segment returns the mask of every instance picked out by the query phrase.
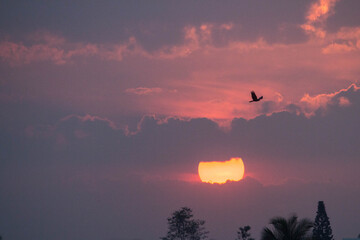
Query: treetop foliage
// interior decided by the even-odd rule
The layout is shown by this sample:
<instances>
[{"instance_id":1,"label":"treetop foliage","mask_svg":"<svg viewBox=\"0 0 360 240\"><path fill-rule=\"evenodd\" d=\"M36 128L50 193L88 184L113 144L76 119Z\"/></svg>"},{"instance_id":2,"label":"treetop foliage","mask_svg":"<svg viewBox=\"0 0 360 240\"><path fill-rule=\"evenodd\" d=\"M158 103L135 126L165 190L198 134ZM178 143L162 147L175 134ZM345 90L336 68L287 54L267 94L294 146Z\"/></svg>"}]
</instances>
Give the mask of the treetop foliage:
<instances>
[{"instance_id":1,"label":"treetop foliage","mask_svg":"<svg viewBox=\"0 0 360 240\"><path fill-rule=\"evenodd\" d=\"M205 221L203 220L193 219L193 215L191 209L187 207L184 207L179 210L174 212L171 217L167 218L168 224L168 231L166 237L160 238L163 240L200 240L207 239L207 232L204 227Z\"/></svg>"}]
</instances>

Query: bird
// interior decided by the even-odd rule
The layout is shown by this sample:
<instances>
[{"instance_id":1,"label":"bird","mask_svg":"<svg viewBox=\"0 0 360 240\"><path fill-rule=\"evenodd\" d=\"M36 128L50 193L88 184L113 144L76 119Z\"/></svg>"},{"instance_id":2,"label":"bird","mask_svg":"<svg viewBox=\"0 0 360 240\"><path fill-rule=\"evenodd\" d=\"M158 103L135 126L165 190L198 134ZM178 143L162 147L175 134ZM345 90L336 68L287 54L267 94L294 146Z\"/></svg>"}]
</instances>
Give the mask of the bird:
<instances>
[{"instance_id":1,"label":"bird","mask_svg":"<svg viewBox=\"0 0 360 240\"><path fill-rule=\"evenodd\" d=\"M263 96L262 96L258 98L257 97L254 91L251 91L251 93L252 101L248 101L251 102L256 102L261 100L262 98L263 100Z\"/></svg>"}]
</instances>

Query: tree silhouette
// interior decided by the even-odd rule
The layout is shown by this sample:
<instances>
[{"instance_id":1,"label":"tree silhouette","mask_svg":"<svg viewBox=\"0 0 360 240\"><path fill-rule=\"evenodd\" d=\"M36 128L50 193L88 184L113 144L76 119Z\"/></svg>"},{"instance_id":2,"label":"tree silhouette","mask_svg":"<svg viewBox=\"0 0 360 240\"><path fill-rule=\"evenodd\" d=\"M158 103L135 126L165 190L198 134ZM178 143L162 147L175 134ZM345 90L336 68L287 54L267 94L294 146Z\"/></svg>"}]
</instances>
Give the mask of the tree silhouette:
<instances>
[{"instance_id":1,"label":"tree silhouette","mask_svg":"<svg viewBox=\"0 0 360 240\"><path fill-rule=\"evenodd\" d=\"M298 221L298 217L294 214L287 219L280 217L275 217L270 220L271 228L264 228L262 232L261 240L310 240L311 236L309 232L313 226L312 222L305 218Z\"/></svg>"},{"instance_id":2,"label":"tree silhouette","mask_svg":"<svg viewBox=\"0 0 360 240\"><path fill-rule=\"evenodd\" d=\"M207 232L204 227L205 221L203 220L193 219L192 209L184 207L179 210L174 212L171 217L167 219L168 223L168 231L166 237L160 238L163 240L198 240L207 239Z\"/></svg>"},{"instance_id":3,"label":"tree silhouette","mask_svg":"<svg viewBox=\"0 0 360 240\"><path fill-rule=\"evenodd\" d=\"M240 227L239 226L239 231L237 233L237 240L254 240L254 238L249 237L252 235L249 232L251 228L251 227L247 225L248 226Z\"/></svg>"},{"instance_id":4,"label":"tree silhouette","mask_svg":"<svg viewBox=\"0 0 360 240\"><path fill-rule=\"evenodd\" d=\"M314 224L313 235L313 239L316 240L333 240L332 230L331 228L329 219L326 212L324 202L319 200L318 204L318 208L317 213Z\"/></svg>"}]
</instances>

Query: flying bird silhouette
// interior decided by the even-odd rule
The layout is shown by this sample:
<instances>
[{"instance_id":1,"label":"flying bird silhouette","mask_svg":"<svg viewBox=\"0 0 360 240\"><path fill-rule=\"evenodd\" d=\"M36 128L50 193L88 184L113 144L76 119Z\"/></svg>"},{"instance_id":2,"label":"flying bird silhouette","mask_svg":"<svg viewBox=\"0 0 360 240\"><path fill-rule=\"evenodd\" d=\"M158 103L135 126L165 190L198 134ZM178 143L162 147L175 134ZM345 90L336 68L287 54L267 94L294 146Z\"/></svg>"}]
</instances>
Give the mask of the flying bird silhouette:
<instances>
[{"instance_id":1,"label":"flying bird silhouette","mask_svg":"<svg viewBox=\"0 0 360 240\"><path fill-rule=\"evenodd\" d=\"M262 98L263 100L263 96L262 96L258 98L257 97L254 91L251 91L251 93L252 101L248 101L251 102L256 102L261 100Z\"/></svg>"}]
</instances>

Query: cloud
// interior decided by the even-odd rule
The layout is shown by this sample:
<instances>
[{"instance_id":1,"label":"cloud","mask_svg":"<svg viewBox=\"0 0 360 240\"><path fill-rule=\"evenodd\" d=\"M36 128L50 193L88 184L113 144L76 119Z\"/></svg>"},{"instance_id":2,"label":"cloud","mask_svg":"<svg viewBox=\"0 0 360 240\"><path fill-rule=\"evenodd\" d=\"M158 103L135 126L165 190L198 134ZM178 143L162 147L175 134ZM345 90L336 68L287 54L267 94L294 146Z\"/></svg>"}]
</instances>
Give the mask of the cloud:
<instances>
[{"instance_id":1,"label":"cloud","mask_svg":"<svg viewBox=\"0 0 360 240\"><path fill-rule=\"evenodd\" d=\"M220 29L230 30L233 29L234 25L233 23L225 23L220 25Z\"/></svg>"},{"instance_id":2,"label":"cloud","mask_svg":"<svg viewBox=\"0 0 360 240\"><path fill-rule=\"evenodd\" d=\"M125 90L125 92L134 94L139 95L146 95L160 93L164 90L163 89L155 87L153 88L142 87L138 87L136 88L130 88Z\"/></svg>"},{"instance_id":3,"label":"cloud","mask_svg":"<svg viewBox=\"0 0 360 240\"><path fill-rule=\"evenodd\" d=\"M123 130L114 128L115 122L106 117L90 114L81 115L76 114L48 121L49 110L38 111L36 124L19 125L18 121L25 119L29 121L25 111L8 111L5 117L10 119L7 124L0 124L0 156L4 159L0 163L0 193L10 197L0 199L1 206L5 206L0 222L6 226L6 236L19 234L17 225L28 226L21 234L30 235L53 236L56 230L58 236L71 226L79 226L76 231L68 231L68 239L86 238L97 234L109 236L109 226L113 227L112 236L148 238L162 236L166 230L166 219L178 206L188 205L209 223L208 228L217 238L234 235L239 223L245 221L253 226L254 235L259 233L270 217L294 212L311 217L316 213L316 201L327 199L327 210L332 220L334 232L341 236L349 232L348 226L337 224L346 220L360 221L353 208L359 200L359 173L359 127L360 91L356 84L332 93L309 95L308 101L321 108L313 108L314 113L310 118L295 112L282 112L261 116L248 120L241 118L233 119L231 127L226 132L213 121L205 118L187 119L168 118L164 122L153 116L143 117L136 134L127 134ZM199 183L197 177L197 166L200 161L223 161L233 157L241 157L245 165L245 179L240 182L218 186ZM93 214L87 217L86 229L82 231L84 213L88 213L90 208ZM348 207L338 208L343 202L344 196L352 202ZM39 108L36 102L26 107L32 110ZM41 217L41 221L33 220L34 215ZM43 233L44 227L55 230ZM118 222L124 222L124 227L119 229ZM31 214L16 214L20 210ZM227 226L218 230L219 223ZM143 232L139 233L138 226L142 226ZM354 226L350 231L358 231ZM250 206L262 206L254 209ZM141 218L136 214L141 211ZM154 223L149 227L148 221ZM326 111L321 111L326 105Z\"/></svg>"},{"instance_id":4,"label":"cloud","mask_svg":"<svg viewBox=\"0 0 360 240\"><path fill-rule=\"evenodd\" d=\"M344 28L341 28L338 32L334 33L329 36L329 41L331 41L331 43L323 48L322 51L325 54L339 54L351 52L355 51L359 51L360 47L360 28L358 27L348 27Z\"/></svg>"},{"instance_id":5,"label":"cloud","mask_svg":"<svg viewBox=\"0 0 360 240\"><path fill-rule=\"evenodd\" d=\"M312 4L306 16L306 23L300 26L307 32L307 33L312 34L319 38L323 38L326 36L326 32L323 28L323 26L325 22L330 15L334 13L333 10L335 6L335 5L338 0L318 0L318 1Z\"/></svg>"},{"instance_id":6,"label":"cloud","mask_svg":"<svg viewBox=\"0 0 360 240\"><path fill-rule=\"evenodd\" d=\"M351 104L348 98L344 97L340 97L339 100L339 105L342 106L347 106L351 105Z\"/></svg>"},{"instance_id":7,"label":"cloud","mask_svg":"<svg viewBox=\"0 0 360 240\"><path fill-rule=\"evenodd\" d=\"M130 132L125 128L120 128L110 119L92 115L68 115L54 123L42 124L28 124L24 130L24 140L16 140L24 144L7 148L18 153L31 157L33 153L42 152L43 158L34 161L42 161L48 158L53 158L57 154L68 161L81 164L88 162L94 164L102 158L109 163L123 165L134 170L158 171L159 176L163 170L169 174L196 174L197 165L199 161L220 161L235 157L243 158L247 173L263 182L277 182L290 176L302 179L315 179L319 176L325 177L329 172L317 175L315 170L326 162L331 172L339 163L337 159L341 158L351 166L359 153L356 126L359 119L354 113L358 111L360 104L359 86L353 85L348 88L329 94L321 94L314 96L306 95L296 111L290 112L285 111L269 114L277 102L271 102L261 110L267 114L248 120L237 118L232 120L230 128L225 130L219 127L214 121L205 118L191 119L181 119L170 117L164 121L154 116L143 117L136 132ZM266 172L266 168L275 169L280 166L289 170L277 173L272 179ZM304 174L294 170L301 167L306 168L310 161L315 169ZM341 181L347 181L357 176L345 176L339 173L334 179ZM289 165L283 166L287 159L291 159Z\"/></svg>"},{"instance_id":8,"label":"cloud","mask_svg":"<svg viewBox=\"0 0 360 240\"><path fill-rule=\"evenodd\" d=\"M62 38L45 36L36 38L40 43L28 46L18 43L7 42L1 46L14 46L20 50L2 51L3 60L19 64L23 64L38 61L34 68L43 71L40 61L50 60L59 65L70 63L69 70L51 69L44 72L55 77L34 77L30 81L39 88L28 88L24 97L45 96L50 92L56 93L51 96L60 103L71 99L72 106L87 104L86 111L98 113L107 109L117 108L123 99L132 100L127 104L120 104L126 111L134 111L141 114L155 114L180 117L205 117L228 123L235 117L252 118L264 112L259 105L248 105L249 92L254 88L264 96L265 100L276 103L266 107L266 113L281 111L289 104L298 102L308 90L307 82L315 82L311 79L318 79L313 89L321 89L325 80L332 90L349 82L355 82L358 76L356 61L358 57L353 51L341 57L342 61L330 54L325 54L327 45L316 42L297 44L270 44L262 38L252 42L232 41L225 45L217 46L212 44L213 32L222 31L220 25L205 24L198 26L190 26L184 29L184 43L151 52L145 51L134 38L120 44L98 45L90 43L72 43ZM342 30L340 36L348 38L357 36L356 31ZM36 52L29 54L38 45L43 49L54 49L43 54ZM79 76L73 82L69 74L77 68ZM22 88L9 80L8 85L16 89ZM140 95L151 95L152 99L135 98ZM122 80L137 78L136 88L130 81ZM121 81L112 81L115 74ZM318 59L310 65L309 59ZM121 93L114 93L113 89L119 89ZM94 90L101 86L103 91ZM80 82L86 79L86 86ZM103 72L104 67L110 69ZM141 66L142 72L137 71ZM290 86L288 80L292 79ZM10 67L7 71L13 71ZM93 104L85 103L89 101Z\"/></svg>"},{"instance_id":9,"label":"cloud","mask_svg":"<svg viewBox=\"0 0 360 240\"><path fill-rule=\"evenodd\" d=\"M147 56L147 54L137 42L137 41L134 37L130 37L127 41L121 43L108 45L106 46L102 46L100 47L101 49L98 55L102 59L109 61L122 61L125 56L131 55L135 55L137 54Z\"/></svg>"},{"instance_id":10,"label":"cloud","mask_svg":"<svg viewBox=\"0 0 360 240\"><path fill-rule=\"evenodd\" d=\"M205 50L209 47L213 47L214 34L224 31L229 31L233 28L233 24L220 24L204 23L199 26L193 26L191 25L184 27L183 31L184 33L184 43L179 45L171 46L165 46L156 51L152 54L149 56L156 59L172 59L182 57L186 57L195 52Z\"/></svg>"},{"instance_id":11,"label":"cloud","mask_svg":"<svg viewBox=\"0 0 360 240\"><path fill-rule=\"evenodd\" d=\"M57 64L65 64L68 59L74 56L83 55L91 55L97 51L96 47L90 45L86 45L76 49L70 50L66 52L62 49L41 44L28 47L22 44L18 44L9 42L3 42L0 46L0 55L4 60L8 61L12 64L20 64L22 63L27 64L34 61L51 61Z\"/></svg>"},{"instance_id":12,"label":"cloud","mask_svg":"<svg viewBox=\"0 0 360 240\"><path fill-rule=\"evenodd\" d=\"M36 32L29 37L31 43L27 45L20 42L4 41L0 42L0 57L3 61L8 62L12 65L17 65L28 64L34 62L39 62L50 61L58 65L70 63L77 57L91 57L96 56L101 59L109 61L122 61L124 56L131 54L138 54L147 56L148 55L137 43L135 37L130 37L128 40L121 43L108 45L90 43L70 42L64 38L47 32Z\"/></svg>"},{"instance_id":13,"label":"cloud","mask_svg":"<svg viewBox=\"0 0 360 240\"><path fill-rule=\"evenodd\" d=\"M211 40L211 25L204 25L197 29L194 26L184 27L184 39L185 43L181 45L169 46L165 46L155 52L149 52L143 49L134 37L130 37L128 40L121 43L112 44L76 43L72 43L61 37L45 32L38 32L31 35L32 44L27 46L22 43L7 41L0 42L0 58L13 65L28 64L32 62L49 61L59 65L69 63L71 59L77 56L87 57L92 56L96 56L107 61L122 61L125 56L134 55L139 55L146 58L159 59L169 59L185 57L200 48L200 44Z\"/></svg>"},{"instance_id":14,"label":"cloud","mask_svg":"<svg viewBox=\"0 0 360 240\"><path fill-rule=\"evenodd\" d=\"M342 44L334 43L330 45L329 45L321 50L325 54L330 54L343 53L350 52L358 49L357 48L357 47L351 44Z\"/></svg>"},{"instance_id":15,"label":"cloud","mask_svg":"<svg viewBox=\"0 0 360 240\"><path fill-rule=\"evenodd\" d=\"M113 129L119 129L114 122L106 118L101 117L97 116L93 116L89 114L87 114L83 116L75 115L76 114L72 114L60 119L60 122L64 122L67 121L71 119L76 119L82 121L80 122L85 122L90 121L88 122L93 122L97 121L106 123L107 125Z\"/></svg>"},{"instance_id":16,"label":"cloud","mask_svg":"<svg viewBox=\"0 0 360 240\"><path fill-rule=\"evenodd\" d=\"M231 36L246 41L252 41L262 35L266 40L271 41L281 42L282 38L279 38L277 28L280 24L289 22L297 25L302 22L305 9L310 1L290 2L277 2L270 5L264 4L258 0L251 1L247 0L238 2L236 1L223 4L215 2L210 3L200 2L192 6L192 10L188 12L188 2L167 3L143 3L135 7L131 4L123 2L114 2L100 6L82 4L72 5L74 12L69 12L58 3L44 3L18 4L10 3L0 14L12 24L2 24L4 31L15 35L30 34L41 29L63 33L66 38L81 42L89 41L95 44L125 42L132 35L148 51L156 50L164 46L178 45L182 41L181 37L183 28L190 25L199 26L203 24L212 24L222 26L225 32L233 25ZM299 42L299 33L287 35L291 42ZM35 19L29 14L21 14L20 9L27 9L39 17ZM78 21L79 27L69 28L69 22L74 23ZM43 14L42 8L48 8L51 14ZM101 16L102 21L97 21L93 16ZM242 24L241 31L237 27ZM82 15L74 14L81 11ZM139 15L138 10L144 13ZM292 14L283 14L285 11Z\"/></svg>"},{"instance_id":17,"label":"cloud","mask_svg":"<svg viewBox=\"0 0 360 240\"><path fill-rule=\"evenodd\" d=\"M203 45L211 41L213 25L209 24L204 24L199 27L189 26L184 28L184 43L179 45L169 46L164 46L154 52L146 51L137 41L135 37L129 37L128 40L121 43L113 44L76 43L72 43L61 37L45 32L37 32L31 35L32 44L26 46L22 43L7 41L0 42L0 58L13 65L28 64L32 62L49 61L59 65L67 63L76 56L80 56L84 57L95 56L107 61L122 61L125 56L133 55L137 55L153 59L170 59L184 57L199 49ZM221 29L225 26L217 26L216 29ZM226 25L228 29L230 25Z\"/></svg>"},{"instance_id":18,"label":"cloud","mask_svg":"<svg viewBox=\"0 0 360 240\"><path fill-rule=\"evenodd\" d=\"M314 94L322 92L326 82L327 91L334 91L358 80L358 54L359 36L357 27L341 28L338 32L330 33L321 41L312 41L288 44L268 41L262 34L251 40L243 40L231 34L241 30L242 26L233 21L205 22L197 24L189 24L182 28L182 35L176 44L163 45L153 50L146 49L138 38L132 37L117 43L78 42L48 33L33 33L26 44L19 41L3 41L0 45L0 59L18 67L5 69L11 79L4 77L7 87L0 93L1 99L22 98L46 98L50 92L51 98L60 105L68 101L74 109L85 108L83 112L108 115L114 114L112 110L120 107L123 112L140 115L151 114L189 118L205 117L228 124L236 117L253 118L264 113L268 114L285 110L288 104L298 104L305 93ZM249 92L253 89L263 94L265 106L248 104ZM28 83L34 86L25 90L25 84L15 84L23 81L22 71L15 71L20 68L29 79ZM44 68L43 64L49 61L55 64L57 68ZM328 2L328 12L323 15L329 15L334 3ZM221 45L216 41L219 35L225 39ZM31 63L34 71L28 70L24 65ZM314 22L320 21L322 15L316 18L312 16ZM151 98L140 98L139 95L151 95Z\"/></svg>"},{"instance_id":19,"label":"cloud","mask_svg":"<svg viewBox=\"0 0 360 240\"><path fill-rule=\"evenodd\" d=\"M351 105L349 99L343 96L342 95L347 92L358 92L360 88L359 86L358 88L355 84L351 84L348 88L339 90L339 91L333 93L325 94L319 94L315 96L311 97L309 94L305 94L301 99L299 105L302 109L303 113L308 116L311 116L315 114L320 108L324 111L327 111L326 110L329 106L338 104L341 106L347 106Z\"/></svg>"},{"instance_id":20,"label":"cloud","mask_svg":"<svg viewBox=\"0 0 360 240\"><path fill-rule=\"evenodd\" d=\"M307 20L311 23L321 21L325 21L329 16L332 12L335 5L335 3L339 0L318 0L318 1L312 4L306 17Z\"/></svg>"},{"instance_id":21,"label":"cloud","mask_svg":"<svg viewBox=\"0 0 360 240\"><path fill-rule=\"evenodd\" d=\"M50 46L39 44L41 45L36 45L29 47L27 47L20 43L19 44L10 42L2 42L0 45L0 57L4 60L9 62L12 64L29 63L33 61L44 61L49 60L57 64L63 64L66 62L65 59L66 58L63 50L61 49L49 47Z\"/></svg>"},{"instance_id":22,"label":"cloud","mask_svg":"<svg viewBox=\"0 0 360 240\"><path fill-rule=\"evenodd\" d=\"M326 34L326 31L320 28L318 28L310 24L305 24L301 25L302 29L306 31L305 32L312 34L313 34L318 38L325 38Z\"/></svg>"},{"instance_id":23,"label":"cloud","mask_svg":"<svg viewBox=\"0 0 360 240\"><path fill-rule=\"evenodd\" d=\"M190 25L183 28L183 43L175 45L166 45L161 47L155 51L148 51L139 43L135 37L129 37L128 40L114 44L101 44L81 42L68 42L65 38L46 32L37 32L30 35L30 44L25 45L21 42L5 41L0 42L0 58L13 65L28 64L32 62L50 61L58 65L69 63L76 57L91 57L96 56L102 60L111 61L123 61L125 56L139 56L150 59L169 59L184 58L197 51L207 51L208 48L214 48L213 39L215 34L223 33L223 31L231 31L234 25L233 23L217 24L208 23L197 26ZM249 42L232 42L230 47L238 49L241 51L252 49L256 49L269 48L269 46L261 37L257 42L253 43Z\"/></svg>"},{"instance_id":24,"label":"cloud","mask_svg":"<svg viewBox=\"0 0 360 240\"><path fill-rule=\"evenodd\" d=\"M335 37L336 39L349 40L353 40L357 41L360 40L360 27L341 27L339 31L335 33Z\"/></svg>"},{"instance_id":25,"label":"cloud","mask_svg":"<svg viewBox=\"0 0 360 240\"><path fill-rule=\"evenodd\" d=\"M107 138L111 138L111 135L120 133L120 136L124 135L125 131L116 126L114 122L106 118L95 116L88 114L83 116L72 114L62 118L53 124L29 124L24 131L26 139L25 143L29 140L29 144L32 145L30 142L40 142L48 147L48 149L40 150L38 145L34 145L31 147L36 151L40 151L45 156L49 158L55 153L62 152L70 156L73 154L81 154L74 148L79 147L81 153L85 148L89 147L96 151L92 152L97 156L99 156L99 144L101 144L98 140ZM96 144L93 145L87 141L94 138L97 139ZM90 160L92 157L85 154L84 160ZM28 151L23 149L23 155Z\"/></svg>"}]
</instances>

